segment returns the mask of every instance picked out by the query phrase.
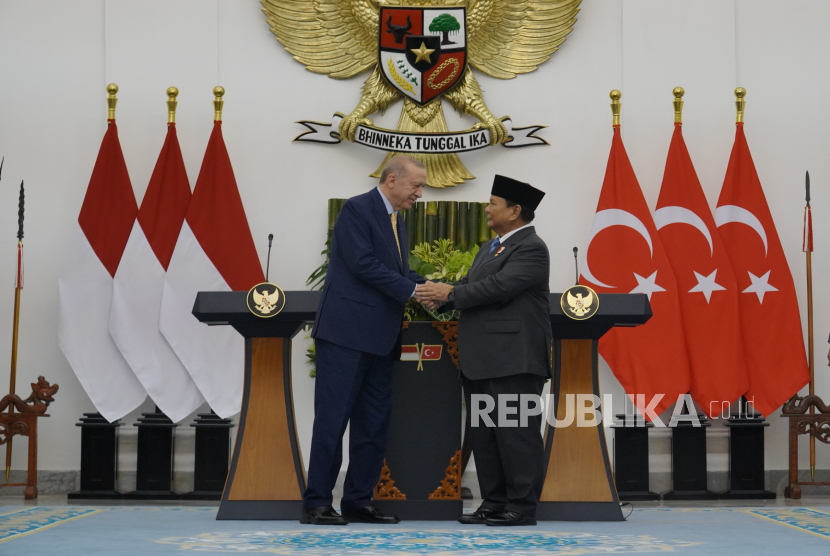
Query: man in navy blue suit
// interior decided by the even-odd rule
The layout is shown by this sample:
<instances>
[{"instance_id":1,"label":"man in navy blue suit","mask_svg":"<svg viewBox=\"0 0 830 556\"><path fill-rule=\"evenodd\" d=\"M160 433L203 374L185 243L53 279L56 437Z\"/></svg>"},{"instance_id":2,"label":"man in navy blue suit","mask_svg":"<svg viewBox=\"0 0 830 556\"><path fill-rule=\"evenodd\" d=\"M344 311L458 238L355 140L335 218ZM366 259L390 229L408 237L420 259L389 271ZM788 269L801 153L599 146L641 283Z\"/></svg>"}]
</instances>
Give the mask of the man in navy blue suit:
<instances>
[{"instance_id":1,"label":"man in navy blue suit","mask_svg":"<svg viewBox=\"0 0 830 556\"><path fill-rule=\"evenodd\" d=\"M341 525L351 522L378 523L398 523L396 516L382 514L371 503L373 489L379 477L386 446L391 404L391 376L393 361L400 357L402 324L405 305L425 279L409 269L405 224L398 211L411 208L421 196L428 175L420 162L408 156L395 156L384 167L378 188L347 200L335 223L326 278L312 333L316 347L315 413L307 485L300 522L321 525ZM332 507L332 493L342 462L342 437L350 422L349 465L345 481L340 516Z\"/></svg>"}]
</instances>

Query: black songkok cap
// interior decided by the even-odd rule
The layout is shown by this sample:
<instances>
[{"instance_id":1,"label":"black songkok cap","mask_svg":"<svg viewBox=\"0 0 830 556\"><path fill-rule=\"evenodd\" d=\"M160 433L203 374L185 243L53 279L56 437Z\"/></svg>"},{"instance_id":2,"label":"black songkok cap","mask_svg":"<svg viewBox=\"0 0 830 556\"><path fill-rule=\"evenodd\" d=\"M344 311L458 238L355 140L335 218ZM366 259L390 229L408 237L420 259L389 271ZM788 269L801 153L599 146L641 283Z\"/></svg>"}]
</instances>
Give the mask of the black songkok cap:
<instances>
[{"instance_id":1,"label":"black songkok cap","mask_svg":"<svg viewBox=\"0 0 830 556\"><path fill-rule=\"evenodd\" d=\"M506 199L529 209L535 211L546 193L535 188L529 184L499 175L495 175L491 193L492 195Z\"/></svg>"}]
</instances>

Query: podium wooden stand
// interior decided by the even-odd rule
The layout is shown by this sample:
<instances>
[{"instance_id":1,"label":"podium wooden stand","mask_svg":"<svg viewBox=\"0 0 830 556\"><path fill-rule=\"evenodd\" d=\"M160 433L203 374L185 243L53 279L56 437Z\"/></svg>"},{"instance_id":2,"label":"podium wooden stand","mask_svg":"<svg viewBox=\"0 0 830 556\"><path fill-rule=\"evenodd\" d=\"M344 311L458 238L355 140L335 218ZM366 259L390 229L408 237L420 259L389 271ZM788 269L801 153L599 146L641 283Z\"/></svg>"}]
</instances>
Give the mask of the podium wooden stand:
<instances>
[{"instance_id":1,"label":"podium wooden stand","mask_svg":"<svg viewBox=\"0 0 830 556\"><path fill-rule=\"evenodd\" d=\"M575 420L569 427L557 428L546 425L545 438L547 468L544 485L537 510L537 520L592 521L623 521L606 444L603 425L596 427L577 427ZM600 395L598 377L598 340L615 326L634 327L644 323L653 315L646 294L599 294L599 311L587 321L575 321L563 313L560 306L560 294L551 294L550 300L554 347L554 372L552 391L555 395L553 412L559 420L565 419L566 404L560 402L569 394ZM604 418L613 419L613 414L607 414Z\"/></svg>"},{"instance_id":2,"label":"podium wooden stand","mask_svg":"<svg viewBox=\"0 0 830 556\"><path fill-rule=\"evenodd\" d=\"M320 292L304 291L286 292L286 303L282 313L267 319L252 314L247 308L246 299L247 292L199 292L192 312L200 321L209 325L231 325L245 338L244 387L238 432L230 468L216 519L297 520L300 516L305 485L305 475L297 438L291 382L291 340L315 315ZM236 368L227 372L239 372Z\"/></svg>"}]
</instances>

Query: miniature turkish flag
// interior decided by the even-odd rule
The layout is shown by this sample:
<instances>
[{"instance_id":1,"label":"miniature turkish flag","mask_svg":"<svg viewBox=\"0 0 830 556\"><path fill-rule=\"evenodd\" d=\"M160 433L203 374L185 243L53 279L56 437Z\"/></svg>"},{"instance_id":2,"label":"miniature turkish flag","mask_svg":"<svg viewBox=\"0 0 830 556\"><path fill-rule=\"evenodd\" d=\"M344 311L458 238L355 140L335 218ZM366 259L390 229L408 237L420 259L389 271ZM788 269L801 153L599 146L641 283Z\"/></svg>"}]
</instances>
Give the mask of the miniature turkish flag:
<instances>
[{"instance_id":1,"label":"miniature turkish flag","mask_svg":"<svg viewBox=\"0 0 830 556\"><path fill-rule=\"evenodd\" d=\"M605 177L580 278L580 284L591 286L601 293L641 293L649 295L653 316L646 324L635 328L614 328L599 340L599 350L627 393L643 412L639 400L645 400L646 406L656 396L663 396L653 410L658 415L677 401L677 397L690 391L690 374L675 278L620 136L619 126L614 126L614 134Z\"/></svg>"},{"instance_id":2,"label":"miniature turkish flag","mask_svg":"<svg viewBox=\"0 0 830 556\"><path fill-rule=\"evenodd\" d=\"M750 386L746 399L764 416L768 416L810 381L795 287L773 220L744 135L743 123L738 123L735 141L715 214L715 220L737 279L742 333L749 372Z\"/></svg>"},{"instance_id":3,"label":"miniature turkish flag","mask_svg":"<svg viewBox=\"0 0 830 556\"><path fill-rule=\"evenodd\" d=\"M675 275L691 371L691 393L696 402L714 419L749 389L749 381L740 326L737 282L683 138L681 124L676 123L668 155L660 194L654 216L654 221Z\"/></svg>"}]
</instances>

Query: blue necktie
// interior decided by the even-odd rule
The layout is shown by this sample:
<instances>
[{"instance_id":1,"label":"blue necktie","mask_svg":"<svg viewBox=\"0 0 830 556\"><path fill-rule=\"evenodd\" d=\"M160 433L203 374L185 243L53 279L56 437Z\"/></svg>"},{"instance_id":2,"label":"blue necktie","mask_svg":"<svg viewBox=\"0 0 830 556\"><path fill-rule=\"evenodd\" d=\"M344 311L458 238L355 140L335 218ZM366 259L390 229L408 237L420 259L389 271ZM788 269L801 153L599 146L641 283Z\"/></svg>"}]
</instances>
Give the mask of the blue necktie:
<instances>
[{"instance_id":1,"label":"blue necktie","mask_svg":"<svg viewBox=\"0 0 830 556\"><path fill-rule=\"evenodd\" d=\"M500 243L500 238L496 237L491 244L488 254L492 254L494 250L495 250L499 247Z\"/></svg>"}]
</instances>

